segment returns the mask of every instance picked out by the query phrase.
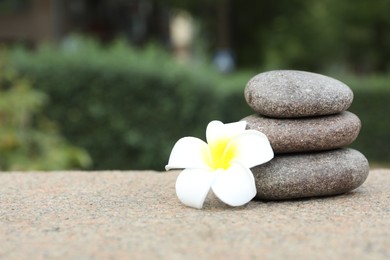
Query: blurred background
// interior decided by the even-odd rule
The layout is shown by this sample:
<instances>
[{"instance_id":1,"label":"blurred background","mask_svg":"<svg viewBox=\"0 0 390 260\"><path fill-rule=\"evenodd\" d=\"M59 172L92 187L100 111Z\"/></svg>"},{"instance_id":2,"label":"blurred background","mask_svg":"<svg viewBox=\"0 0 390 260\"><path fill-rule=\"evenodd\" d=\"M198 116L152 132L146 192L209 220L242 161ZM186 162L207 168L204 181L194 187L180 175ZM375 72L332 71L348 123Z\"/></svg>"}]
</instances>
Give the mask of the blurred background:
<instances>
[{"instance_id":1,"label":"blurred background","mask_svg":"<svg viewBox=\"0 0 390 260\"><path fill-rule=\"evenodd\" d=\"M261 72L276 69L306 70L335 77L351 87L355 95L351 110L360 117L363 125L360 135L352 146L365 154L373 167L390 165L390 89L390 0L312 0L251 1L221 0L212 1L198 0L0 0L0 170L127 169L149 169L162 170L168 159L171 148L181 136L194 136L204 139L207 122L216 119L226 122L237 121L252 113L243 98L244 87L251 77Z\"/></svg>"}]
</instances>

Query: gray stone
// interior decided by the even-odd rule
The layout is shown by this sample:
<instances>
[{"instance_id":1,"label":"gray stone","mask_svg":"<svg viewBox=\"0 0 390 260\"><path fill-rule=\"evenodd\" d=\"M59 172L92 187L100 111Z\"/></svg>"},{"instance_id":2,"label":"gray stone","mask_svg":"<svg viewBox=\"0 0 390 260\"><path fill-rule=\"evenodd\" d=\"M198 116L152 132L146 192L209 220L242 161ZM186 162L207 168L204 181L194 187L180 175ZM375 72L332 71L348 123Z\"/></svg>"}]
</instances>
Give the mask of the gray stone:
<instances>
[{"instance_id":1,"label":"gray stone","mask_svg":"<svg viewBox=\"0 0 390 260\"><path fill-rule=\"evenodd\" d=\"M163 259L296 259L360 259L381 260L390 259L390 169L371 170L367 181L355 192L319 200L314 199L270 202L251 201L245 206L234 208L211 201L201 211L187 207L178 200L175 191L175 182L180 171L160 172L143 171L55 172L24 172L0 173L0 259L8 260L17 259Z\"/></svg>"},{"instance_id":2,"label":"gray stone","mask_svg":"<svg viewBox=\"0 0 390 260\"><path fill-rule=\"evenodd\" d=\"M345 110L344 112L335 115L295 119L282 119L270 118L255 114L242 119L247 122L247 129L254 129L266 134L270 141L272 147L275 153L303 152L336 149L351 144L357 137L360 131L361 123L358 117L354 114Z\"/></svg>"},{"instance_id":3,"label":"gray stone","mask_svg":"<svg viewBox=\"0 0 390 260\"><path fill-rule=\"evenodd\" d=\"M349 87L343 83L335 79L319 74L301 71L285 70L280 70L276 71L271 71L259 74L252 78L247 84L245 91L245 98L250 107L256 112L260 114L272 117L284 118L301 117L335 114L344 111L351 105L353 98L353 93Z\"/></svg>"},{"instance_id":4,"label":"gray stone","mask_svg":"<svg viewBox=\"0 0 390 260\"><path fill-rule=\"evenodd\" d=\"M257 193L256 198L266 200L281 200L299 198L324 196L335 195L345 193L355 189L361 185L367 178L369 171L369 165L367 159L358 151L351 149L338 149L338 150L314 153L300 154L278 155L268 163L252 168L256 183Z\"/></svg>"}]
</instances>

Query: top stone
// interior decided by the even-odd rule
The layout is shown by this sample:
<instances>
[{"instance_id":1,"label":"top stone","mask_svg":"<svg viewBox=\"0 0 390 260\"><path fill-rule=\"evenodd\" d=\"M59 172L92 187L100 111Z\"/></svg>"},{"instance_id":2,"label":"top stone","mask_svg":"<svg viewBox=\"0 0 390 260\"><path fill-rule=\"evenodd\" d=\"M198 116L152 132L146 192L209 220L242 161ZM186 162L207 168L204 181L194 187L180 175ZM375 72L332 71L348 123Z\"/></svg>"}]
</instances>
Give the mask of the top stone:
<instances>
[{"instance_id":1,"label":"top stone","mask_svg":"<svg viewBox=\"0 0 390 260\"><path fill-rule=\"evenodd\" d=\"M250 107L256 112L262 115L279 118L286 118L303 117L335 114L346 110L351 105L353 98L353 92L347 85L335 79L319 74L309 72L289 70L277 70L258 74L247 83L245 90L245 98Z\"/></svg>"}]
</instances>

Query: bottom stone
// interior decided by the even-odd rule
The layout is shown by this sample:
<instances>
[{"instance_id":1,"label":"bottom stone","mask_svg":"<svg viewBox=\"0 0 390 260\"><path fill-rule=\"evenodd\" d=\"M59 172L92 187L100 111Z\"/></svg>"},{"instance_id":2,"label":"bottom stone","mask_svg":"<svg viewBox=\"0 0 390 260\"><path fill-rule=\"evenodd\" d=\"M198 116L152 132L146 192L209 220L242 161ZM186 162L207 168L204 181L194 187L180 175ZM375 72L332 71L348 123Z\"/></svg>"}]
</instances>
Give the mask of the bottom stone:
<instances>
[{"instance_id":1,"label":"bottom stone","mask_svg":"<svg viewBox=\"0 0 390 260\"><path fill-rule=\"evenodd\" d=\"M255 178L257 191L256 199L271 200L279 200L310 197L334 195L348 192L360 186L367 178L369 171L369 165L365 156L358 151L353 149L346 148L342 149L313 153L306 153L278 155L268 163L252 168L252 171Z\"/></svg>"}]
</instances>

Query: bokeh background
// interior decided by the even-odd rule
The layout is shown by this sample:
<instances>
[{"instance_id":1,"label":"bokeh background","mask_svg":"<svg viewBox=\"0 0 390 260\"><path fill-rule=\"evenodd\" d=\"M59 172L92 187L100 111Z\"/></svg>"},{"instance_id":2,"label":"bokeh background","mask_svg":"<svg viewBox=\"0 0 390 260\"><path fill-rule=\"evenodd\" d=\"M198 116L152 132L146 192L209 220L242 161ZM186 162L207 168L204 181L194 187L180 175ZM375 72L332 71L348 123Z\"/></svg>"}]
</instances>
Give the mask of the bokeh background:
<instances>
[{"instance_id":1,"label":"bokeh background","mask_svg":"<svg viewBox=\"0 0 390 260\"><path fill-rule=\"evenodd\" d=\"M162 170L168 159L171 148L181 136L194 136L204 139L206 124L215 118L224 122L238 121L252 112L246 104L243 95L245 85L252 76L268 70L279 69L306 70L331 76L344 82L352 88L356 97L350 110L360 117L363 125L360 136L352 146L367 155L372 167L390 165L390 0L311 0L250 1L226 0L213 1L195 0L0 0L0 170L127 169L149 169Z\"/></svg>"}]
</instances>

